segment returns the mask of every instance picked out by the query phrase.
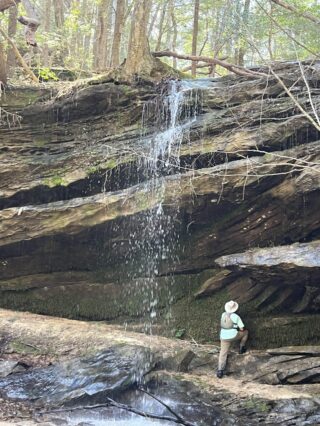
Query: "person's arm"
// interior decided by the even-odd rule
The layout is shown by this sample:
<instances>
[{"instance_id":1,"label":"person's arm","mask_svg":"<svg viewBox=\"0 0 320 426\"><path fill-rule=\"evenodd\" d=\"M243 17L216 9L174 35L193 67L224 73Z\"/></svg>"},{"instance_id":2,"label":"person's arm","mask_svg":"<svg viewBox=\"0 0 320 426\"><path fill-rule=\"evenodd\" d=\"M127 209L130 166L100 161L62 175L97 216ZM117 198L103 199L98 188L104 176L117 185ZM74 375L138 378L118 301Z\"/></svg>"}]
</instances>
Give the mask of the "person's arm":
<instances>
[{"instance_id":1,"label":"person's arm","mask_svg":"<svg viewBox=\"0 0 320 426\"><path fill-rule=\"evenodd\" d=\"M245 327L244 324L241 319L239 315L238 318L237 324L240 331L244 331Z\"/></svg>"}]
</instances>

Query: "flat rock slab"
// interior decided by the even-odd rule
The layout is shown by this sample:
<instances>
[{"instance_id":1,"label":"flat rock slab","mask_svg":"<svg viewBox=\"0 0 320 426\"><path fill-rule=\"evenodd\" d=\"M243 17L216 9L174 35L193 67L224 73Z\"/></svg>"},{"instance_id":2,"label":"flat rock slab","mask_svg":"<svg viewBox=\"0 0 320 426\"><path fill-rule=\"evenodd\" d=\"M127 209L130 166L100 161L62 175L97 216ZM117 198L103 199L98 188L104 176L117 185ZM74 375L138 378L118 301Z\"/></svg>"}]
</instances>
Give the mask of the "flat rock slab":
<instances>
[{"instance_id":1,"label":"flat rock slab","mask_svg":"<svg viewBox=\"0 0 320 426\"><path fill-rule=\"evenodd\" d=\"M320 383L320 357L314 356L309 357L303 356L300 357L296 356L288 357L290 356L277 356L273 358L279 362L275 362L267 362L266 364L262 364L253 377L253 380L272 385L285 384L314 383Z\"/></svg>"},{"instance_id":2,"label":"flat rock slab","mask_svg":"<svg viewBox=\"0 0 320 426\"><path fill-rule=\"evenodd\" d=\"M267 353L271 355L303 355L316 356L320 356L320 346L290 346L286 347L283 347L271 349L267 350Z\"/></svg>"},{"instance_id":3,"label":"flat rock slab","mask_svg":"<svg viewBox=\"0 0 320 426\"><path fill-rule=\"evenodd\" d=\"M0 378L6 377L14 373L26 371L27 367L25 364L12 360L0 360Z\"/></svg>"},{"instance_id":4,"label":"flat rock slab","mask_svg":"<svg viewBox=\"0 0 320 426\"><path fill-rule=\"evenodd\" d=\"M217 259L216 262L220 267L237 266L242 268L258 266L265 266L270 267L280 265L290 265L298 267L316 268L320 268L320 240L309 243L296 243L291 245L263 248L258 248L249 250L243 253L237 253L223 256Z\"/></svg>"},{"instance_id":5,"label":"flat rock slab","mask_svg":"<svg viewBox=\"0 0 320 426\"><path fill-rule=\"evenodd\" d=\"M36 369L22 374L9 376L0 380L0 389L2 396L9 399L31 401L41 406L57 406L69 404L80 401L84 402L91 397L102 395L113 395L126 389L142 379L143 375L150 371L154 365L153 358L149 349L138 346L121 344L112 347L90 358L81 360L77 358L49 367Z\"/></svg>"}]
</instances>

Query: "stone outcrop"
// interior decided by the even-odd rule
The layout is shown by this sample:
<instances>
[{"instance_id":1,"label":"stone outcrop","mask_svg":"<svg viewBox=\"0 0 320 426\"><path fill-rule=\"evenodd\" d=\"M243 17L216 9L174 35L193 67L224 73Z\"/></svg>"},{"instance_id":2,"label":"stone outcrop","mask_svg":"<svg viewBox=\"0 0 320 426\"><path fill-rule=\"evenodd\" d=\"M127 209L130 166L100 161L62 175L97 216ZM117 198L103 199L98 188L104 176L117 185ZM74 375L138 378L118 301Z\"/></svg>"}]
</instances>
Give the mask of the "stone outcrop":
<instances>
[{"instance_id":1,"label":"stone outcrop","mask_svg":"<svg viewBox=\"0 0 320 426\"><path fill-rule=\"evenodd\" d=\"M319 343L319 335L308 329L309 314L319 330L319 270L316 251L320 235L319 210L320 206L319 131L288 96L275 78L249 79L230 76L198 83L184 98L180 113L184 129L178 161L167 170L159 167L156 178L146 165L155 131L164 132L162 119L169 119L161 103L167 87L144 82L135 86L112 81L92 80L88 83L52 93L45 89L11 89L1 100L3 109L16 117L9 115L10 129L2 122L0 141L0 292L2 306L87 319L111 319L121 322L141 318L174 335L185 328L187 337L208 341L216 333L223 304L230 298L238 299L247 324L252 330L252 345L275 346L303 343ZM278 64L275 68L287 86L295 83L294 94L306 111L313 113L298 64ZM153 274L144 260L158 249L150 236L150 215L162 201L163 223L156 223L153 229L165 229L163 239L169 252L154 256L157 261ZM319 99L318 86L320 79L318 64L305 62L305 74L316 106ZM146 127L141 133L141 116ZM183 116L196 117L184 122ZM296 327L290 333L292 321ZM161 293L154 298L155 289Z\"/></svg>"},{"instance_id":2,"label":"stone outcrop","mask_svg":"<svg viewBox=\"0 0 320 426\"><path fill-rule=\"evenodd\" d=\"M320 242L316 240L308 243L297 243L290 245L278 246L267 248L257 248L241 253L226 255L216 259L216 263L222 268L221 272L206 281L196 295L200 297L213 294L223 287L229 288L232 294L242 302L250 301L269 288L270 292L268 298L261 301L261 307L273 306L273 308L286 308L293 312L318 312L320 300ZM245 288L247 292L241 294Z\"/></svg>"},{"instance_id":3,"label":"stone outcrop","mask_svg":"<svg viewBox=\"0 0 320 426\"><path fill-rule=\"evenodd\" d=\"M150 187L145 183L112 193L104 193L87 197L79 198L40 205L32 205L1 210L1 229L0 245L6 245L34 238L62 233L71 234L78 233L84 229L93 227L120 217L130 216L155 207L162 200L164 205L171 205L177 197L180 208L187 208L193 201L193 197L215 197L210 201L214 205L220 200L234 204L241 203L245 190L247 197L253 196L258 186L271 195L286 186L286 198L288 203L291 195L299 193L307 194L317 190L320 180L320 174L308 183L307 180L311 172L307 171L290 189L282 181L280 185L272 185L266 181L264 188L264 180L268 181L269 175L277 174L279 167L274 158L259 157L252 160L238 160L226 165L220 165L171 177L165 178L165 195L156 190L150 194ZM318 144L314 143L307 146L281 152L274 152L275 157L283 155L290 159L290 167L294 167L297 161L295 156L302 158L313 155L314 161L318 161L317 154ZM270 230L267 224L270 214L263 218L265 230ZM313 216L306 220L315 220ZM249 168L251 174L246 176ZM157 186L162 187L162 181ZM293 223L287 227L297 225ZM283 197L282 193L279 198Z\"/></svg>"}]
</instances>

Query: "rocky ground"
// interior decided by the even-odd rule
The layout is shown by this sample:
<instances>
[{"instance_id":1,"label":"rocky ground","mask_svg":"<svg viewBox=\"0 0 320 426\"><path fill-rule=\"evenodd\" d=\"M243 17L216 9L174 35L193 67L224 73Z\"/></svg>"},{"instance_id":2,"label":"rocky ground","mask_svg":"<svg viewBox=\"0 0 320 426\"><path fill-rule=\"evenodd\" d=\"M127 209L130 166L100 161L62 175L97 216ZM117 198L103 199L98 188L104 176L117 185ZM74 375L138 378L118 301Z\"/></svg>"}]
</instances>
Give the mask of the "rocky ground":
<instances>
[{"instance_id":1,"label":"rocky ground","mask_svg":"<svg viewBox=\"0 0 320 426\"><path fill-rule=\"evenodd\" d=\"M49 413L58 407L83 406L99 400L99 395L114 395L115 388L125 394L138 377L130 373L140 362L139 373L148 389L160 399L171 394L185 400L180 412L186 416L183 406L195 405L197 411L201 405L211 407L221 424L253 425L257 424L316 425L320 420L320 347L290 347L274 349L269 351L250 351L244 355L238 355L235 350L230 354L228 373L221 381L215 377L218 349L217 345L201 345L193 342L129 332L120 327L111 326L103 322L84 322L25 313L0 310L1 347L0 372L0 390L1 400L0 419L5 422L22 425L37 424L64 424L62 413ZM199 419L192 424L209 425L210 414L200 410ZM60 423L56 422L60 414ZM112 377L109 371L112 366Z\"/></svg>"}]
</instances>

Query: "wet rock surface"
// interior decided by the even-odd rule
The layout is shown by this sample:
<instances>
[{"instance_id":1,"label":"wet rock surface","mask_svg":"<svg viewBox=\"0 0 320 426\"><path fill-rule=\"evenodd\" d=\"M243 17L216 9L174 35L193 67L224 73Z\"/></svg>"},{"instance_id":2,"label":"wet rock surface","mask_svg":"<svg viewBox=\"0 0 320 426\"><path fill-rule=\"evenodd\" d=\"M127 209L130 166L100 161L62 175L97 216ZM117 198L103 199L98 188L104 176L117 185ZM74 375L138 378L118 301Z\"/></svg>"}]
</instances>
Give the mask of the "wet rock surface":
<instances>
[{"instance_id":1,"label":"wet rock surface","mask_svg":"<svg viewBox=\"0 0 320 426\"><path fill-rule=\"evenodd\" d=\"M143 375L152 369L154 365L150 351L143 347L124 345L118 345L87 359L73 359L52 367L40 368L18 375L12 375L0 381L0 391L2 396L11 399L27 401L32 401L41 406L57 406L70 404L81 401L85 404L87 399L99 396L110 396L121 392L142 380Z\"/></svg>"},{"instance_id":2,"label":"wet rock surface","mask_svg":"<svg viewBox=\"0 0 320 426\"><path fill-rule=\"evenodd\" d=\"M320 381L290 382L290 378L309 372L311 364L316 370L319 348L310 346L303 348L276 348L271 354L266 351L251 351L241 356L232 348L225 377L221 379L215 378L219 348L211 345L200 345L189 342L129 332L101 323L90 323L23 313L0 311L0 329L6 333L6 346L2 347L3 360L9 360L14 356L23 363L28 355L30 368L23 372L12 372L9 376L0 378L0 393L1 399L0 418L15 424L38 424L79 426L84 424L97 426L101 422L125 421L133 425L150 425L141 416L127 411L130 407L145 413L176 418L162 403L166 404L179 416L194 426L223 425L238 425L279 424L290 425L294 422L299 425L318 424L320 414L319 407ZM286 373L285 381L267 384L267 374L279 375ZM54 364L46 366L39 362L39 351L46 360ZM107 397L124 406L109 405ZM26 352L31 346L38 349L35 353ZM154 419L155 424L168 424L160 419ZM12 354L13 346L17 351ZM55 341L54 349L51 342Z\"/></svg>"}]
</instances>

